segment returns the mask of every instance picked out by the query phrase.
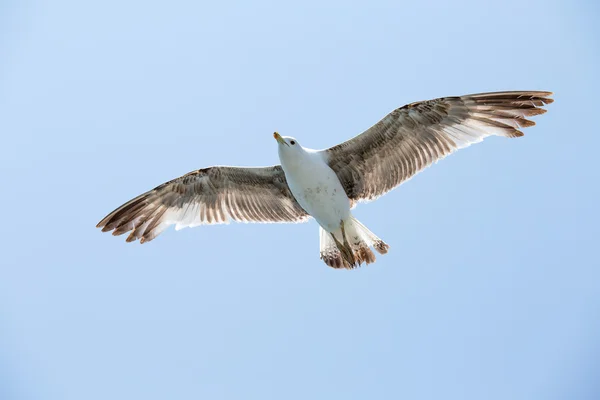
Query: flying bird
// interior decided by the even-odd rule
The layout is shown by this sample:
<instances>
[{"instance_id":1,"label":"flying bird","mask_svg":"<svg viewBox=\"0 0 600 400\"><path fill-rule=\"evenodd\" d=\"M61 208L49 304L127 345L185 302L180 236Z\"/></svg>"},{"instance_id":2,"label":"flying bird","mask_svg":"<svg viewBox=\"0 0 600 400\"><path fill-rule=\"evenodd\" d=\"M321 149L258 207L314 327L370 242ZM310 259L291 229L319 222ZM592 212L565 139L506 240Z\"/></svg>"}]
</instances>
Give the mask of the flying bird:
<instances>
[{"instance_id":1,"label":"flying bird","mask_svg":"<svg viewBox=\"0 0 600 400\"><path fill-rule=\"evenodd\" d=\"M371 247L381 254L387 253L389 246L356 219L351 212L358 202L367 202L375 199L403 183L425 168L457 150L478 142L491 135L513 138L523 136L520 128L536 125L526 118L547 112L542 106L552 103L551 92L539 91L508 91L441 98L408 104L391 112L375 125L350 140L324 150L313 150L302 146L297 139L274 133L281 165L262 167L215 166L197 170L160 185L120 206L99 222L97 226L118 236L130 231L127 242L138 240L142 243L151 241L170 225L175 225L175 229L230 222L280 222L299 223L314 218L320 226L320 257L329 267L349 269L376 261Z\"/></svg>"}]
</instances>

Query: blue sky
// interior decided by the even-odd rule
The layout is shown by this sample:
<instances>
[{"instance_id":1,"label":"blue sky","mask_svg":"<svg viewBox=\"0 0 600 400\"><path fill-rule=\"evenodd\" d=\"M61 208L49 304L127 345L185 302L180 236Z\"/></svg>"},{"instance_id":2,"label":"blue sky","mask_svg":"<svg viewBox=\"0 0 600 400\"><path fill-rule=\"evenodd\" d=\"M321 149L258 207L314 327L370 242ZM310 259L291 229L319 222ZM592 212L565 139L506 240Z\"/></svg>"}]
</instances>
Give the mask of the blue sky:
<instances>
[{"instance_id":1,"label":"blue sky","mask_svg":"<svg viewBox=\"0 0 600 400\"><path fill-rule=\"evenodd\" d=\"M600 356L600 274L597 252L599 171L596 160L600 137L596 121L599 60L598 6L590 2L565 1L451 2L267 2L7 1L0 4L0 113L3 228L0 232L0 398L5 399L376 399L590 399L600 396L597 374ZM390 253L371 266L353 271L334 271L318 260L318 229L315 222L299 225L231 225L167 231L148 245L131 244L95 229L95 224L110 210L136 195L191 170L216 164L265 165L279 163L272 131L299 138L306 147L325 148L360 133L396 107L418 100L487 91L517 89L552 90L556 100L521 139L493 138L452 155L378 201L355 209L357 218L391 245Z\"/></svg>"}]
</instances>

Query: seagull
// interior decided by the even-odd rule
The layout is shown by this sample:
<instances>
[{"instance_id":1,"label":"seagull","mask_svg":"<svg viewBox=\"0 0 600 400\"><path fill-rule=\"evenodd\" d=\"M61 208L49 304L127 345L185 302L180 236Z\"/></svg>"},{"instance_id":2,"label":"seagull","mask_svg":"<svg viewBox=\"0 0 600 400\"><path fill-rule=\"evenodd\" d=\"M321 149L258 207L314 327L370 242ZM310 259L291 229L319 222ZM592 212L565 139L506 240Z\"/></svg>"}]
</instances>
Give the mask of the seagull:
<instances>
[{"instance_id":1,"label":"seagull","mask_svg":"<svg viewBox=\"0 0 600 400\"><path fill-rule=\"evenodd\" d=\"M320 227L320 257L326 265L338 269L350 269L375 262L373 250L385 255L390 247L355 218L350 211L359 203L372 201L406 181L425 168L457 150L478 142L491 135L513 138L523 136L520 128L536 125L529 117L545 113L544 105L552 103L550 91L506 91L440 98L412 103L394 110L369 129L347 141L327 149L315 150L303 147L296 138L272 134L277 142L280 165L262 167L214 166L197 170L162 184L118 207L96 225L104 232L111 231L115 236L129 232L126 241L150 242L172 224L176 229L229 222L298 223L314 218Z\"/></svg>"}]
</instances>

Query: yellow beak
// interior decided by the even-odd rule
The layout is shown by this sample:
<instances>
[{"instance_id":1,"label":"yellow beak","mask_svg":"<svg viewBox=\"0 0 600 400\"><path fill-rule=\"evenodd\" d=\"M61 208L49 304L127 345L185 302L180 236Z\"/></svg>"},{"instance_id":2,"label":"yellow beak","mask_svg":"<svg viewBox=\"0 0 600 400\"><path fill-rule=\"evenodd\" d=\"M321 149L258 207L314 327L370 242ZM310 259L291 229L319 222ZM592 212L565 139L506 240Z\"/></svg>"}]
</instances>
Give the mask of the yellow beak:
<instances>
[{"instance_id":1,"label":"yellow beak","mask_svg":"<svg viewBox=\"0 0 600 400\"><path fill-rule=\"evenodd\" d=\"M274 132L273 135L274 138L281 144L283 144L288 145L282 137L278 132Z\"/></svg>"}]
</instances>

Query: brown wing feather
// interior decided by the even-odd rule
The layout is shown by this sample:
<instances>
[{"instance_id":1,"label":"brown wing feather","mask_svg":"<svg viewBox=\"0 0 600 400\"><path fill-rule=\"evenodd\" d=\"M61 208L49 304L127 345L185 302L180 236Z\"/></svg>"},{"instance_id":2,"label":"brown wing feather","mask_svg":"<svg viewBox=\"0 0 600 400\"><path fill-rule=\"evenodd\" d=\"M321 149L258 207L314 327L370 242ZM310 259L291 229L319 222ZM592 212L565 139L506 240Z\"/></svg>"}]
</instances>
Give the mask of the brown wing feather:
<instances>
[{"instance_id":1,"label":"brown wing feather","mask_svg":"<svg viewBox=\"0 0 600 400\"><path fill-rule=\"evenodd\" d=\"M491 135L514 137L524 136L519 128L532 126L536 123L525 118L546 112L541 106L552 103L551 92L531 91L514 91L476 94L457 97L448 97L412 103L395 110L365 132L345 142L331 148L324 150L330 166L338 175L347 194L353 202L373 200L404 182L426 167L457 150L482 140Z\"/></svg>"},{"instance_id":2,"label":"brown wing feather","mask_svg":"<svg viewBox=\"0 0 600 400\"><path fill-rule=\"evenodd\" d=\"M119 235L131 231L127 241L139 240L143 243L154 238L170 225L176 224L178 228L203 224L227 223L231 220L243 222L303 222L310 216L301 208L290 192L283 172L280 166L252 168L217 166L194 171L163 184L127 202L106 216L97 226L104 231L113 231L113 235Z\"/></svg>"}]
</instances>

